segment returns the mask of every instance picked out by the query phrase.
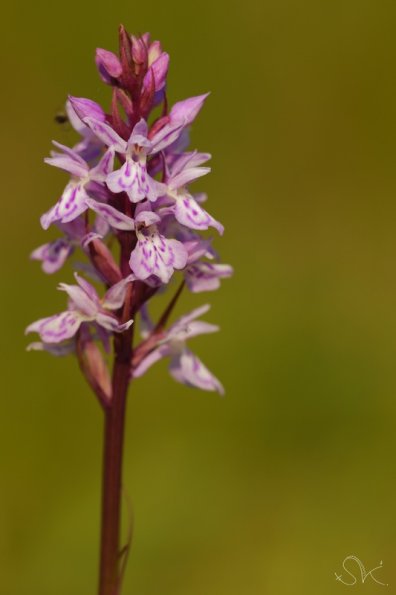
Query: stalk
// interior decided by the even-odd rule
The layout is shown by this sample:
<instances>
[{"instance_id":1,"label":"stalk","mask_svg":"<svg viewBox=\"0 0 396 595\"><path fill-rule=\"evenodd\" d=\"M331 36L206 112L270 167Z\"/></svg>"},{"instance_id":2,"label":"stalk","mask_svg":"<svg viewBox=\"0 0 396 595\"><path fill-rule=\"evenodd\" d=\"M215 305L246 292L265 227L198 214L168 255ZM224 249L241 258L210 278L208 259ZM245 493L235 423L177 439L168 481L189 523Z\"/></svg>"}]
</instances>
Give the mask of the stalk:
<instances>
[{"instance_id":1,"label":"stalk","mask_svg":"<svg viewBox=\"0 0 396 595\"><path fill-rule=\"evenodd\" d=\"M131 378L131 365L133 334L133 327L125 332L114 336L114 360L112 384L112 397L107 407L104 407L104 431L101 531L99 585L99 595L119 595L122 577L120 571L121 547L120 541L121 525L122 471L127 393ZM131 249L129 233L121 243L120 267L122 272L128 272L128 259ZM133 293L130 286L127 291L122 317L126 321L131 312L133 300Z\"/></svg>"},{"instance_id":2,"label":"stalk","mask_svg":"<svg viewBox=\"0 0 396 595\"><path fill-rule=\"evenodd\" d=\"M126 401L130 377L131 333L128 331L115 339L116 349L113 377L113 396L111 404L104 411L105 418L104 423L103 473L102 496L101 534L100 561L99 595L119 595L120 579L119 565L120 559L121 499L122 481L122 470Z\"/></svg>"}]
</instances>

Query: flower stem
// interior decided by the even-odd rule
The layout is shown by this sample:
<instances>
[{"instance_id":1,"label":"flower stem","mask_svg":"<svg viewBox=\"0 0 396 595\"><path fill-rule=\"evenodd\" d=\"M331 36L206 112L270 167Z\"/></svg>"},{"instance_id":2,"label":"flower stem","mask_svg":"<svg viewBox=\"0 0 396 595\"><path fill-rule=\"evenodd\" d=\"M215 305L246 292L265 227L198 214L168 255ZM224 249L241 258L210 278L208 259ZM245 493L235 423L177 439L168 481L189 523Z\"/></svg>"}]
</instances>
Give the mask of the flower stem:
<instances>
[{"instance_id":1,"label":"flower stem","mask_svg":"<svg viewBox=\"0 0 396 595\"><path fill-rule=\"evenodd\" d=\"M122 466L126 401L130 377L130 362L132 347L132 331L128 331L115 337L115 359L113 373L113 393L111 402L108 407L104 408L105 420L103 464L102 509L101 543L99 589L99 595L119 595L120 585L120 574L119 570L120 554L121 500L122 478Z\"/></svg>"}]
</instances>

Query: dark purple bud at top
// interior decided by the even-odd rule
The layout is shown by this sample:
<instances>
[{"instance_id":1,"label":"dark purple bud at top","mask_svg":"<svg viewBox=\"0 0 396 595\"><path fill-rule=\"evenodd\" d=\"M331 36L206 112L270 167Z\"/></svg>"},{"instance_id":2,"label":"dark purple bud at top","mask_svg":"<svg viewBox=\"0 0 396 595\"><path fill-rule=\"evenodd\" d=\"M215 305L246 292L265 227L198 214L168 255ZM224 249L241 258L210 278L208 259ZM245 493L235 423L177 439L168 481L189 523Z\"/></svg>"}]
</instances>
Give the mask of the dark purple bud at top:
<instances>
[{"instance_id":1,"label":"dark purple bud at top","mask_svg":"<svg viewBox=\"0 0 396 595\"><path fill-rule=\"evenodd\" d=\"M105 121L106 116L103 110L100 105L93 101L89 99L85 98L81 98L69 96L69 100L72 106L78 117L82 120L88 117L97 120L101 121Z\"/></svg>"},{"instance_id":2,"label":"dark purple bud at top","mask_svg":"<svg viewBox=\"0 0 396 595\"><path fill-rule=\"evenodd\" d=\"M96 51L96 55L95 60L99 73L101 77L104 82L110 85L114 85L122 73L122 67L119 58L113 53L99 47Z\"/></svg>"}]
</instances>

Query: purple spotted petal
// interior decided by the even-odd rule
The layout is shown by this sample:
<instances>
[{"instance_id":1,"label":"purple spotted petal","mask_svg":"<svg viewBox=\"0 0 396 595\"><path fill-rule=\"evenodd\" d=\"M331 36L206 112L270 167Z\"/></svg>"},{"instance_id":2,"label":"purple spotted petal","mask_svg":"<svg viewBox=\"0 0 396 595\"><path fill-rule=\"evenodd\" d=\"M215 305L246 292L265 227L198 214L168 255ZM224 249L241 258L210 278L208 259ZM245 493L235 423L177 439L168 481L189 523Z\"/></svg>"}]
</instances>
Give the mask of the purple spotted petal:
<instances>
[{"instance_id":1,"label":"purple spotted petal","mask_svg":"<svg viewBox=\"0 0 396 595\"><path fill-rule=\"evenodd\" d=\"M173 358L170 367L170 373L175 380L186 385L208 391L215 391L222 395L224 394L224 389L219 381L204 365L199 358L187 349L185 349L181 354Z\"/></svg>"},{"instance_id":2,"label":"purple spotted petal","mask_svg":"<svg viewBox=\"0 0 396 595\"><path fill-rule=\"evenodd\" d=\"M64 264L67 259L72 252L73 248L68 240L60 237L59 239L41 246L36 249L31 253L30 258L42 262L42 270L48 274L52 274L59 270Z\"/></svg>"},{"instance_id":3,"label":"purple spotted petal","mask_svg":"<svg viewBox=\"0 0 396 595\"><path fill-rule=\"evenodd\" d=\"M145 163L135 162L131 158L127 158L121 169L115 171L108 176L106 182L108 187L112 192L117 193L125 191L128 195L129 199L134 203L141 201L147 198L151 201L155 201L160 195L164 194L166 190L166 186L151 178L147 173L146 167Z\"/></svg>"},{"instance_id":4,"label":"purple spotted petal","mask_svg":"<svg viewBox=\"0 0 396 595\"><path fill-rule=\"evenodd\" d=\"M41 224L44 229L48 229L51 224L57 221L64 223L69 222L75 219L83 212L87 209L85 201L88 197L83 184L77 184L71 181L66 187L62 195L57 204L41 217Z\"/></svg>"},{"instance_id":5,"label":"purple spotted petal","mask_svg":"<svg viewBox=\"0 0 396 595\"><path fill-rule=\"evenodd\" d=\"M36 332L39 334L44 343L59 343L74 336L79 328L84 319L84 318L80 313L73 311L66 311L50 317L38 320L27 327L25 333Z\"/></svg>"},{"instance_id":6,"label":"purple spotted petal","mask_svg":"<svg viewBox=\"0 0 396 595\"><path fill-rule=\"evenodd\" d=\"M197 293L205 291L212 291L218 289L220 286L220 279L232 276L233 272L233 268L229 265L205 262L198 262L191 265L186 269L185 276L186 282L188 287L193 293Z\"/></svg>"},{"instance_id":7,"label":"purple spotted petal","mask_svg":"<svg viewBox=\"0 0 396 595\"><path fill-rule=\"evenodd\" d=\"M182 243L175 240L169 240L158 234L153 236L143 237L139 238L138 242L135 248L132 252L129 263L132 270L138 279L144 280L153 275L157 277L164 283L168 283L175 269L181 269L185 267L187 260L187 253Z\"/></svg>"},{"instance_id":8,"label":"purple spotted petal","mask_svg":"<svg viewBox=\"0 0 396 595\"><path fill-rule=\"evenodd\" d=\"M214 227L222 235L224 231L224 227L217 221L206 211L200 206L190 194L184 193L177 198L175 206L175 217L180 223L190 228L200 230L205 230L210 227Z\"/></svg>"},{"instance_id":9,"label":"purple spotted petal","mask_svg":"<svg viewBox=\"0 0 396 595\"><path fill-rule=\"evenodd\" d=\"M135 229L134 220L119 211L113 207L107 204L98 202L92 199L87 199L86 202L90 209L94 210L97 213L111 226L116 229L125 230L127 231Z\"/></svg>"},{"instance_id":10,"label":"purple spotted petal","mask_svg":"<svg viewBox=\"0 0 396 595\"><path fill-rule=\"evenodd\" d=\"M110 147L103 156L100 160L98 164L90 171L90 176L91 180L100 181L105 181L108 175L112 172L114 163L115 152L113 147Z\"/></svg>"}]
</instances>

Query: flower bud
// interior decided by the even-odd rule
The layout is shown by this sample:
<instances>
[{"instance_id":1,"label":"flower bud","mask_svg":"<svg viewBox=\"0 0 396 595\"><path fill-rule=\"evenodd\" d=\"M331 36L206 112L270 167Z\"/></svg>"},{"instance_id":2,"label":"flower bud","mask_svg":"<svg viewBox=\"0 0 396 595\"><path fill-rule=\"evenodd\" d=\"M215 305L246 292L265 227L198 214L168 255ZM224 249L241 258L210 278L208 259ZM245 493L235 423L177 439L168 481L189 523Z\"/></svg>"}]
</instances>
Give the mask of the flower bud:
<instances>
[{"instance_id":1,"label":"flower bud","mask_svg":"<svg viewBox=\"0 0 396 595\"><path fill-rule=\"evenodd\" d=\"M111 380L108 368L101 352L88 330L81 328L78 334L76 344L76 352L80 368L90 386L103 404L108 404L111 400L112 391Z\"/></svg>"},{"instance_id":2,"label":"flower bud","mask_svg":"<svg viewBox=\"0 0 396 595\"><path fill-rule=\"evenodd\" d=\"M71 105L78 117L82 120L88 117L94 119L94 120L105 121L105 114L101 106L95 102L89 99L69 96L69 100Z\"/></svg>"},{"instance_id":3,"label":"flower bud","mask_svg":"<svg viewBox=\"0 0 396 595\"><path fill-rule=\"evenodd\" d=\"M113 53L99 47L96 51L96 55L95 60L99 73L102 79L106 84L113 85L117 84L117 79L121 76L122 72L122 67L119 58Z\"/></svg>"}]
</instances>

